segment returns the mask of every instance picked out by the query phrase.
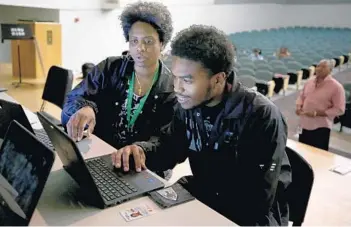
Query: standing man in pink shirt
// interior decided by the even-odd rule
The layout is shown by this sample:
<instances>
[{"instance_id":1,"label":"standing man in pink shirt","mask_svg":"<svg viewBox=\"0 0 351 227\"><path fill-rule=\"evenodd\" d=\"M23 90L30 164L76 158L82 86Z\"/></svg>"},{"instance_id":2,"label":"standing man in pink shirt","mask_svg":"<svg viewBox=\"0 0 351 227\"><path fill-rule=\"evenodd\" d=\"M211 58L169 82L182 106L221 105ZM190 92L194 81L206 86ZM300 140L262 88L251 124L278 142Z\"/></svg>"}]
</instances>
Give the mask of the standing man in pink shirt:
<instances>
[{"instance_id":1,"label":"standing man in pink shirt","mask_svg":"<svg viewBox=\"0 0 351 227\"><path fill-rule=\"evenodd\" d=\"M316 69L316 77L307 81L296 102L296 114L300 116L300 124L302 131L299 135L299 142L301 142L321 149L328 150L329 146L330 133L334 118L343 114L345 110L345 95L344 90L341 84L330 75L334 65L332 60L322 60L318 65Z\"/></svg>"}]
</instances>

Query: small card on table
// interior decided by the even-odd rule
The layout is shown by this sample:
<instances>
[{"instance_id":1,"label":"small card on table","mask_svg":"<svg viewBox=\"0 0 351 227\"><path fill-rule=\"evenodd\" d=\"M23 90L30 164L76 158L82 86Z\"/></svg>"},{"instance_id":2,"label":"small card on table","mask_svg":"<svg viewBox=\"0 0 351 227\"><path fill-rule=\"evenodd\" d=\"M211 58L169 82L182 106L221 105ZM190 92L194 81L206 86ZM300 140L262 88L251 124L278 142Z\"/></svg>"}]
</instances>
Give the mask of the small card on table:
<instances>
[{"instance_id":1,"label":"small card on table","mask_svg":"<svg viewBox=\"0 0 351 227\"><path fill-rule=\"evenodd\" d=\"M153 214L156 212L154 208L151 206L147 204L141 204L141 205L121 211L120 212L121 215L127 222L139 219Z\"/></svg>"}]
</instances>

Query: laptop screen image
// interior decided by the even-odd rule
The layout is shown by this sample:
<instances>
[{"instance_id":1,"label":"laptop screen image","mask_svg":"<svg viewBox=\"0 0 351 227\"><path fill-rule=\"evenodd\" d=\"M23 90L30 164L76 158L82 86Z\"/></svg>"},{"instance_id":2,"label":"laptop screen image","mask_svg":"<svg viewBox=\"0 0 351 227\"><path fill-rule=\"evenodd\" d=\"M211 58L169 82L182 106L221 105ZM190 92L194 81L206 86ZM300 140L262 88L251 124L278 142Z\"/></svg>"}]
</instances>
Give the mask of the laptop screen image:
<instances>
[{"instance_id":1,"label":"laptop screen image","mask_svg":"<svg viewBox=\"0 0 351 227\"><path fill-rule=\"evenodd\" d=\"M0 151L0 196L1 200L0 209L0 224L5 225L28 225L37 204L41 195L54 161L54 155L52 151L36 139L31 133L16 122L12 122L6 135Z\"/></svg>"},{"instance_id":2,"label":"laptop screen image","mask_svg":"<svg viewBox=\"0 0 351 227\"><path fill-rule=\"evenodd\" d=\"M24 111L21 105L15 103L0 99L0 138L2 138L3 139L7 131L10 124L11 124L12 120L15 120L31 132L34 133L29 121L26 116Z\"/></svg>"}]
</instances>

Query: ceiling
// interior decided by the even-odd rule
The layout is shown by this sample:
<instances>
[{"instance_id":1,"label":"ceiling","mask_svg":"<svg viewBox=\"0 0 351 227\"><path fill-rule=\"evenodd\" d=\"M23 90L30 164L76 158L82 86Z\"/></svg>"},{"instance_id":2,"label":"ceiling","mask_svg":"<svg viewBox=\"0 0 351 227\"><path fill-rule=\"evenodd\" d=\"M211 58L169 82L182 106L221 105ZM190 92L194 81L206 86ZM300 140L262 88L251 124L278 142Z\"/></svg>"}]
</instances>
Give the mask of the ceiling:
<instances>
[{"instance_id":1,"label":"ceiling","mask_svg":"<svg viewBox=\"0 0 351 227\"><path fill-rule=\"evenodd\" d=\"M215 4L251 4L264 3L283 4L351 4L351 0L214 0Z\"/></svg>"}]
</instances>

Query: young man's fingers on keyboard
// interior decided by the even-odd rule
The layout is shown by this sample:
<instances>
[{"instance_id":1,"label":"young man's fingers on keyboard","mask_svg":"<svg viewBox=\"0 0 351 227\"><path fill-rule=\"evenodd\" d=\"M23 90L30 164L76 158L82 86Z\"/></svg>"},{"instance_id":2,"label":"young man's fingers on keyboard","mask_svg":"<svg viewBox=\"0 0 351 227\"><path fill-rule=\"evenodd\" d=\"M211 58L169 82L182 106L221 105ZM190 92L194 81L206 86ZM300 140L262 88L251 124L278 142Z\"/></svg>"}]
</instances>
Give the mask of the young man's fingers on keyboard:
<instances>
[{"instance_id":1,"label":"young man's fingers on keyboard","mask_svg":"<svg viewBox=\"0 0 351 227\"><path fill-rule=\"evenodd\" d=\"M137 151L139 155L138 155L139 157L138 158L140 161L140 165L141 169L147 169L146 164L146 158L143 148L139 146L135 145L134 145L137 149ZM135 157L134 160L136 160Z\"/></svg>"},{"instance_id":2,"label":"young man's fingers on keyboard","mask_svg":"<svg viewBox=\"0 0 351 227\"><path fill-rule=\"evenodd\" d=\"M147 170L146 163L146 157L144 152L142 150L141 157L141 168L145 170L146 168ZM141 147L140 149L142 149Z\"/></svg>"},{"instance_id":3,"label":"young man's fingers on keyboard","mask_svg":"<svg viewBox=\"0 0 351 227\"><path fill-rule=\"evenodd\" d=\"M111 157L112 157L112 162L116 168L121 168L121 165L122 151L123 153L122 149L117 150L115 153L114 151Z\"/></svg>"},{"instance_id":4,"label":"young man's fingers on keyboard","mask_svg":"<svg viewBox=\"0 0 351 227\"><path fill-rule=\"evenodd\" d=\"M131 153L131 151L130 146L127 146L121 149L123 150L122 153L122 157L123 167L124 171L129 171L129 157Z\"/></svg>"},{"instance_id":5,"label":"young man's fingers on keyboard","mask_svg":"<svg viewBox=\"0 0 351 227\"><path fill-rule=\"evenodd\" d=\"M135 170L138 172L142 171L141 170L141 156L140 149L141 149L140 147L135 145L131 145L130 147L131 151L132 154L134 159L135 165Z\"/></svg>"},{"instance_id":6,"label":"young man's fingers on keyboard","mask_svg":"<svg viewBox=\"0 0 351 227\"><path fill-rule=\"evenodd\" d=\"M115 166L115 157L116 153L115 155L116 152L113 152L111 155L111 157L112 165Z\"/></svg>"}]
</instances>

